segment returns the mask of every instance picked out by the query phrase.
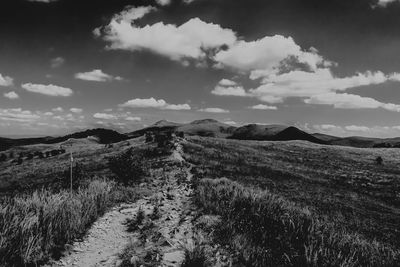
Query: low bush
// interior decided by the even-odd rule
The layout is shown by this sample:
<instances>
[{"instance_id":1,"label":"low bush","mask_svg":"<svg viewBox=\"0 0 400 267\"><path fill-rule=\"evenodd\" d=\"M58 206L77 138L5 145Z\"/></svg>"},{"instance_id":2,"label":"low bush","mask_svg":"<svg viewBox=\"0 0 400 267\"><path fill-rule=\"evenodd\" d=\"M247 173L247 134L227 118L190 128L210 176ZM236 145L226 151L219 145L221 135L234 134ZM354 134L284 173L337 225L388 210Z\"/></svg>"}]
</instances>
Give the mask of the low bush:
<instances>
[{"instance_id":1,"label":"low bush","mask_svg":"<svg viewBox=\"0 0 400 267\"><path fill-rule=\"evenodd\" d=\"M144 177L146 173L143 166L143 154L139 151L134 151L132 147L126 151L116 156L109 159L109 167L111 171L115 174L117 181L125 185L132 183L136 183L140 182L143 177Z\"/></svg>"},{"instance_id":2,"label":"low bush","mask_svg":"<svg viewBox=\"0 0 400 267\"><path fill-rule=\"evenodd\" d=\"M356 266L400 266L400 252L375 241L369 241L359 235L347 233L328 223L319 221L306 209L297 207L292 203L267 191L247 188L235 182L225 179L212 180L204 179L198 183L195 200L207 213L221 215L223 223L216 232L223 235L220 240L224 240L240 252L243 263L247 266L341 266L345 267Z\"/></svg>"}]
</instances>

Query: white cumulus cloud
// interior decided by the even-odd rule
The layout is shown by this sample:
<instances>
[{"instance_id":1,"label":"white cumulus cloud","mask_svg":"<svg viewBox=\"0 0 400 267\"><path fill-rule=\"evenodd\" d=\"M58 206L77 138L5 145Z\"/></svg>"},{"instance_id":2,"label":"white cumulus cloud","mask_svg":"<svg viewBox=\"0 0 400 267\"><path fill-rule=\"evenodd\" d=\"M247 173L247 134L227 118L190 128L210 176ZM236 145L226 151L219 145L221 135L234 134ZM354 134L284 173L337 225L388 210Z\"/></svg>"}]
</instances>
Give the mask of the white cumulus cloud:
<instances>
[{"instance_id":1,"label":"white cumulus cloud","mask_svg":"<svg viewBox=\"0 0 400 267\"><path fill-rule=\"evenodd\" d=\"M6 121L25 122L32 122L37 120L40 119L40 116L28 110L23 110L22 108L2 109L0 107L0 120Z\"/></svg>"},{"instance_id":2,"label":"white cumulus cloud","mask_svg":"<svg viewBox=\"0 0 400 267\"><path fill-rule=\"evenodd\" d=\"M70 111L74 113L82 113L83 111L83 109L79 108L71 108Z\"/></svg>"},{"instance_id":3,"label":"white cumulus cloud","mask_svg":"<svg viewBox=\"0 0 400 267\"><path fill-rule=\"evenodd\" d=\"M95 113L93 116L94 118L98 119L113 120L118 118L116 116L112 114L102 113Z\"/></svg>"},{"instance_id":4,"label":"white cumulus cloud","mask_svg":"<svg viewBox=\"0 0 400 267\"><path fill-rule=\"evenodd\" d=\"M190 105L186 104L170 104L165 101L166 100L160 99L158 100L154 98L143 99L137 98L128 101L122 104L120 104L120 107L137 108L154 108L168 110L189 110L191 109Z\"/></svg>"},{"instance_id":5,"label":"white cumulus cloud","mask_svg":"<svg viewBox=\"0 0 400 267\"><path fill-rule=\"evenodd\" d=\"M123 78L118 76L115 77L111 75L105 73L101 70L100 69L96 69L92 71L79 73L75 74L75 78L78 79L87 81L106 82L116 80L123 80Z\"/></svg>"},{"instance_id":6,"label":"white cumulus cloud","mask_svg":"<svg viewBox=\"0 0 400 267\"><path fill-rule=\"evenodd\" d=\"M263 104L259 104L257 105L252 106L249 108L256 110L277 110L277 107L276 106L272 106Z\"/></svg>"},{"instance_id":7,"label":"white cumulus cloud","mask_svg":"<svg viewBox=\"0 0 400 267\"><path fill-rule=\"evenodd\" d=\"M199 109L200 112L215 113L229 113L230 111L225 109L212 107L208 107L210 108Z\"/></svg>"},{"instance_id":8,"label":"white cumulus cloud","mask_svg":"<svg viewBox=\"0 0 400 267\"><path fill-rule=\"evenodd\" d=\"M125 120L130 121L139 121L143 120L139 117L133 117L129 116L125 118Z\"/></svg>"},{"instance_id":9,"label":"white cumulus cloud","mask_svg":"<svg viewBox=\"0 0 400 267\"><path fill-rule=\"evenodd\" d=\"M218 50L225 45L232 45L237 39L235 34L232 30L223 28L217 24L207 23L197 18L193 18L179 26L171 24L166 24L159 22L152 25L148 25L140 27L134 23L155 8L148 7L139 7L137 8L130 8L115 16L108 25L102 28L103 39L109 42L109 49L117 49L133 51L148 50L161 55L168 57L173 60L181 60L185 58L194 59L204 59L207 55L205 50L214 49Z\"/></svg>"},{"instance_id":10,"label":"white cumulus cloud","mask_svg":"<svg viewBox=\"0 0 400 267\"><path fill-rule=\"evenodd\" d=\"M16 92L12 91L11 92L5 93L4 92L4 97L8 98L9 99L18 99L19 97L19 96Z\"/></svg>"},{"instance_id":11,"label":"white cumulus cloud","mask_svg":"<svg viewBox=\"0 0 400 267\"><path fill-rule=\"evenodd\" d=\"M50 96L58 96L67 97L72 95L73 91L69 88L67 88L50 84L51 85L35 84L30 83L26 83L21 85L22 88L30 92L37 93Z\"/></svg>"},{"instance_id":12,"label":"white cumulus cloud","mask_svg":"<svg viewBox=\"0 0 400 267\"><path fill-rule=\"evenodd\" d=\"M0 76L0 86L9 87L7 86L12 86L13 84L13 78L12 78L8 76L3 76L1 73Z\"/></svg>"}]
</instances>

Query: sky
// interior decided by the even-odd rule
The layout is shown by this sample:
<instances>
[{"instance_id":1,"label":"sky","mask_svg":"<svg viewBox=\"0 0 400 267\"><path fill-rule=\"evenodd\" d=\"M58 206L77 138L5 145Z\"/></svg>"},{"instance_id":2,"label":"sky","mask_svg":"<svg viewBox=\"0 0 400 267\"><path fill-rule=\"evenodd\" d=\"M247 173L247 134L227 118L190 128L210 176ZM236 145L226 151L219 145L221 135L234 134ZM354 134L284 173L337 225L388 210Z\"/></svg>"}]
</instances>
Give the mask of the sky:
<instances>
[{"instance_id":1,"label":"sky","mask_svg":"<svg viewBox=\"0 0 400 267\"><path fill-rule=\"evenodd\" d=\"M308 131L344 136L400 137L400 0L129 0L2 0L0 12L0 136L43 135L59 135L84 129L101 127L126 132L145 127L163 119L178 122L189 122L197 119L211 118L236 126L252 123L293 125Z\"/></svg>"}]
</instances>

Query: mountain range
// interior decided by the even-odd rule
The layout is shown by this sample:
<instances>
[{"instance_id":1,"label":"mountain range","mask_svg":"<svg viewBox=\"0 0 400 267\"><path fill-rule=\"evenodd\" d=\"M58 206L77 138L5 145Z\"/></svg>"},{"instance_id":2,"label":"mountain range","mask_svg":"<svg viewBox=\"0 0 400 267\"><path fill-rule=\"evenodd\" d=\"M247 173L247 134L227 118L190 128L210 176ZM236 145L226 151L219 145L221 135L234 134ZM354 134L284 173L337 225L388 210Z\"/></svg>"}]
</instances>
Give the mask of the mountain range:
<instances>
[{"instance_id":1,"label":"mountain range","mask_svg":"<svg viewBox=\"0 0 400 267\"><path fill-rule=\"evenodd\" d=\"M250 124L239 127L234 126L211 119L195 120L189 123L177 123L164 120L158 122L148 127L135 131L123 134L113 130L98 128L57 137L19 138L15 139L11 138L4 138L0 137L0 151L8 149L15 146L29 145L42 143L49 144L64 142L70 139L79 139L92 137L96 137L99 143L104 144L119 142L131 138L136 138L142 136L148 132L158 133L169 132L182 132L188 135L195 135L199 136L243 140L272 141L279 141L302 140L320 144L347 146L364 148L381 147L400 147L400 137L383 139L353 136L354 137L340 137L316 133L311 134L292 126L282 125L277 124L271 125Z\"/></svg>"}]
</instances>

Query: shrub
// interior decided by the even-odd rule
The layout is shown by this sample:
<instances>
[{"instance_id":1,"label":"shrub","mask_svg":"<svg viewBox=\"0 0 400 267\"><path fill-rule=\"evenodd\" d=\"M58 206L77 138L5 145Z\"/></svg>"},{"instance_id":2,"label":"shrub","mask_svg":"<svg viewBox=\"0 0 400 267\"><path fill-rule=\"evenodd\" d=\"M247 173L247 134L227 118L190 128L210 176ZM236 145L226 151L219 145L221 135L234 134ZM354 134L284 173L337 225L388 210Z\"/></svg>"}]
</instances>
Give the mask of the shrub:
<instances>
[{"instance_id":1,"label":"shrub","mask_svg":"<svg viewBox=\"0 0 400 267\"><path fill-rule=\"evenodd\" d=\"M5 154L1 154L0 157L0 162L3 162L7 160L7 155Z\"/></svg>"},{"instance_id":2,"label":"shrub","mask_svg":"<svg viewBox=\"0 0 400 267\"><path fill-rule=\"evenodd\" d=\"M205 248L201 244L196 242L195 244L191 246L187 246L185 249L185 257L183 263L182 261L181 267L202 267L211 266L211 265L205 251Z\"/></svg>"},{"instance_id":3,"label":"shrub","mask_svg":"<svg viewBox=\"0 0 400 267\"><path fill-rule=\"evenodd\" d=\"M145 135L145 141L146 143L150 143L154 141L153 133L149 132L146 132Z\"/></svg>"},{"instance_id":4,"label":"shrub","mask_svg":"<svg viewBox=\"0 0 400 267\"><path fill-rule=\"evenodd\" d=\"M144 172L142 161L143 157L142 153L135 151L131 148L126 151L110 159L109 160L109 167L111 171L115 174L117 181L125 185L133 182L138 183L145 175L145 170Z\"/></svg>"},{"instance_id":5,"label":"shrub","mask_svg":"<svg viewBox=\"0 0 400 267\"><path fill-rule=\"evenodd\" d=\"M375 160L378 165L382 165L383 163L383 158L380 156L379 156L375 159L377 160Z\"/></svg>"},{"instance_id":6,"label":"shrub","mask_svg":"<svg viewBox=\"0 0 400 267\"><path fill-rule=\"evenodd\" d=\"M76 163L72 170L73 170L72 181L72 188L75 190L79 188L80 186L84 185L85 180L87 179L89 175L85 170L81 164L77 163ZM69 189L71 185L71 172L70 167L67 167L64 171L59 178L60 185L65 189Z\"/></svg>"}]
</instances>

